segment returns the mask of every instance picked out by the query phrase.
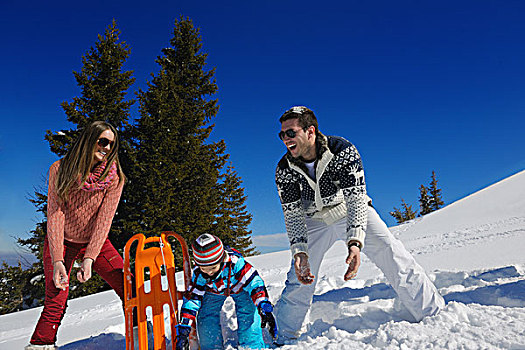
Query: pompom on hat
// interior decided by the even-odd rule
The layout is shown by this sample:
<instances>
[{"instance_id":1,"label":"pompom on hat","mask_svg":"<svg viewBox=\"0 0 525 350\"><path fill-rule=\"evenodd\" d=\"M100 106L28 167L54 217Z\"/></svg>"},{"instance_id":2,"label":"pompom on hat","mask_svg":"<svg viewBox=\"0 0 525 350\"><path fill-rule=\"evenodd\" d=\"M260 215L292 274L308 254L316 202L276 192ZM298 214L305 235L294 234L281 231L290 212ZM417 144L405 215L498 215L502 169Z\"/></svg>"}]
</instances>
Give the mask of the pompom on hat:
<instances>
[{"instance_id":1,"label":"pompom on hat","mask_svg":"<svg viewBox=\"0 0 525 350\"><path fill-rule=\"evenodd\" d=\"M209 266L217 264L221 262L225 254L225 252L222 241L217 237L213 235L206 233L200 236L193 242L192 247L192 254L196 265L201 266Z\"/></svg>"}]
</instances>

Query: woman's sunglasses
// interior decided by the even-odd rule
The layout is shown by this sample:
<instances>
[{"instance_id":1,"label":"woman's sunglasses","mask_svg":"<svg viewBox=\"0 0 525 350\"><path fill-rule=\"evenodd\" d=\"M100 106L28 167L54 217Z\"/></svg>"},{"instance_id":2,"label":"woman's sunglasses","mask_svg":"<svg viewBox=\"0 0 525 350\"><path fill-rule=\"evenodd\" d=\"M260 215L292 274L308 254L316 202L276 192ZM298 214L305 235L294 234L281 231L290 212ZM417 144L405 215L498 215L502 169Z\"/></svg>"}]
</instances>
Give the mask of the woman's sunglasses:
<instances>
[{"instance_id":1,"label":"woman's sunglasses","mask_svg":"<svg viewBox=\"0 0 525 350\"><path fill-rule=\"evenodd\" d=\"M293 139L294 137L295 139L297 132L300 130L287 129L289 130L284 131L280 131L278 134L279 138L282 140L283 140L285 135L289 138ZM302 128L303 132L304 131L308 128Z\"/></svg>"},{"instance_id":2,"label":"woman's sunglasses","mask_svg":"<svg viewBox=\"0 0 525 350\"><path fill-rule=\"evenodd\" d=\"M114 141L110 141L110 140L104 137L103 137L99 139L98 138L97 144L101 147L105 147L109 145L113 147Z\"/></svg>"}]
</instances>

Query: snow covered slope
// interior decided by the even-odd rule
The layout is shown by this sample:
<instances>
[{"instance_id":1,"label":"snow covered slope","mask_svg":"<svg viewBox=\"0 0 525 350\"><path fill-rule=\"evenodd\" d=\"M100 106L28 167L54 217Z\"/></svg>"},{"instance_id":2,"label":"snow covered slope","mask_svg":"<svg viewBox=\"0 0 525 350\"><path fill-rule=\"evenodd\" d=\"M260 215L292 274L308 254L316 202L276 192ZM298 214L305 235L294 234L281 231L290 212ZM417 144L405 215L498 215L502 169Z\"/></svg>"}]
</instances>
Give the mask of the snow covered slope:
<instances>
[{"instance_id":1,"label":"snow covered slope","mask_svg":"<svg viewBox=\"0 0 525 350\"><path fill-rule=\"evenodd\" d=\"M327 254L320 271L313 304L304 326L304 333L295 344L286 345L283 349L486 349L525 349L525 214L525 170L422 218L416 219L392 229L428 272L447 302L447 306L441 313L417 323L406 322L407 313L395 300L395 294L377 268L365 257L356 280L343 282L345 246L337 243ZM71 301L58 337L58 344L61 350L124 349L124 325L118 297L111 291ZM37 308L0 317L0 349L10 350L21 349L28 341L41 309ZM290 261L290 252L283 251L249 258L266 281L271 298L275 301L281 292ZM236 339L233 304L227 300L223 309L223 331L227 349L235 349Z\"/></svg>"},{"instance_id":2,"label":"snow covered slope","mask_svg":"<svg viewBox=\"0 0 525 350\"><path fill-rule=\"evenodd\" d=\"M393 229L394 233L400 236L406 246L418 259L425 267L433 269L468 269L480 267L496 266L524 262L523 245L523 237L525 225L525 170L434 212Z\"/></svg>"}]
</instances>

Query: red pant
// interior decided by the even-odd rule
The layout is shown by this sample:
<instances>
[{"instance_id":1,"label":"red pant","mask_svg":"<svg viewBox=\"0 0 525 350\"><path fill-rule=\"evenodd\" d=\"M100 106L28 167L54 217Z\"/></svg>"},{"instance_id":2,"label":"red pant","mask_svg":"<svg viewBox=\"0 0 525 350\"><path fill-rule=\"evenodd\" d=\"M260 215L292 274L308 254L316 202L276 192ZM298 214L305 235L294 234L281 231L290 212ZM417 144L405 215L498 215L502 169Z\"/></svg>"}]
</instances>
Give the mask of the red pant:
<instances>
[{"instance_id":1,"label":"red pant","mask_svg":"<svg viewBox=\"0 0 525 350\"><path fill-rule=\"evenodd\" d=\"M46 288L45 295L44 307L31 339L31 344L40 345L50 345L56 343L56 335L67 306L67 301L69 289L63 290L56 288L53 281L53 264L50 253L48 241L46 237L44 244L44 249L43 256ZM107 238L100 252L93 264L93 270L99 274L115 291L122 300L124 300L123 267L123 261L120 255ZM69 277L72 266L75 260L83 258L87 244L81 244L64 241L64 264Z\"/></svg>"}]
</instances>

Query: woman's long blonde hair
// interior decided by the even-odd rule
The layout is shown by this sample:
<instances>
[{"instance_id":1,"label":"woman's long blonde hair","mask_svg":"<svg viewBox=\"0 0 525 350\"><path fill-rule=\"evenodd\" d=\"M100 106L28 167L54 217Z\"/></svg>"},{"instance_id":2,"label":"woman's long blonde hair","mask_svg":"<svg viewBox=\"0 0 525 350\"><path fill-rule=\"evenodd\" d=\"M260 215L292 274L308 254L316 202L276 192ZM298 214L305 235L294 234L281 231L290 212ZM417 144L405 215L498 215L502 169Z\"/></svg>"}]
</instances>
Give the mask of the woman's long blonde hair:
<instances>
[{"instance_id":1,"label":"woman's long blonde hair","mask_svg":"<svg viewBox=\"0 0 525 350\"><path fill-rule=\"evenodd\" d=\"M56 180L55 186L58 197L63 202L67 202L71 190L80 189L90 174L94 155L100 135L107 130L111 130L114 134L114 142L107 157L107 165L100 177L101 180L106 177L110 169L110 165L115 161L117 168L117 173L119 177L119 183L126 180L118 158L119 140L117 130L110 124L104 121L95 121L84 128L74 144L70 147L65 156L61 161Z\"/></svg>"}]
</instances>

